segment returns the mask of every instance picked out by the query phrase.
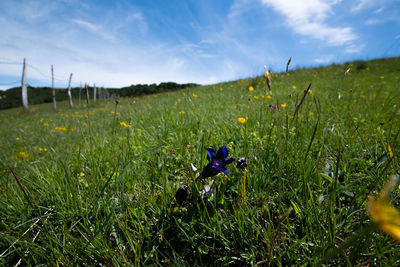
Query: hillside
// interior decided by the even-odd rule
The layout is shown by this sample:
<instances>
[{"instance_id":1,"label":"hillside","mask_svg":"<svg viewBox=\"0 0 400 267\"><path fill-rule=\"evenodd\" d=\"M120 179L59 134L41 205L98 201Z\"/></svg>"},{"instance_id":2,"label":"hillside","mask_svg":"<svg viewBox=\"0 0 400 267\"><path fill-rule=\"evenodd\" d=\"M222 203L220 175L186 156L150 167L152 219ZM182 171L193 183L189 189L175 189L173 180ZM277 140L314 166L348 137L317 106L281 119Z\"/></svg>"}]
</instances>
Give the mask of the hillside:
<instances>
[{"instance_id":1,"label":"hillside","mask_svg":"<svg viewBox=\"0 0 400 267\"><path fill-rule=\"evenodd\" d=\"M218 265L305 266L327 265L332 266L394 266L398 264L400 248L393 237L400 226L388 224L400 220L394 209L400 208L400 195L396 185L389 196L383 188L392 175L399 173L400 129L400 58L389 58L272 74L272 91L268 89L264 76L230 82L135 97L122 98L69 108L66 102L60 103L58 112L52 112L51 103L33 106L30 112L24 113L21 108L0 111L1 164L0 197L0 265L13 266L20 260L27 265L136 265L189 265L212 266Z\"/></svg>"}]
</instances>

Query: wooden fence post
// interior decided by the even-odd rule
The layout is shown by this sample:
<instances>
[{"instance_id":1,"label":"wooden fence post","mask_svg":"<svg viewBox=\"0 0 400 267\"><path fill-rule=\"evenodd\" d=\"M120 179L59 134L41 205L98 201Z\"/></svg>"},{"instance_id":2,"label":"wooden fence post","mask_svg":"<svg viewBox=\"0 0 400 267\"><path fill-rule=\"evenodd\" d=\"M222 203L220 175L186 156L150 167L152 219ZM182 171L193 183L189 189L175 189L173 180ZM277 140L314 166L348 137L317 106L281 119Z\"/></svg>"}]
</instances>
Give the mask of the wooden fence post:
<instances>
[{"instance_id":1,"label":"wooden fence post","mask_svg":"<svg viewBox=\"0 0 400 267\"><path fill-rule=\"evenodd\" d=\"M24 58L23 63L22 81L21 83L22 95L22 102L23 108L26 112L27 111L29 110L28 101L27 87L26 82L26 58Z\"/></svg>"},{"instance_id":2,"label":"wooden fence post","mask_svg":"<svg viewBox=\"0 0 400 267\"><path fill-rule=\"evenodd\" d=\"M94 93L94 97L93 98L95 103L96 101L96 85L94 82L94 90L93 88Z\"/></svg>"},{"instance_id":3,"label":"wooden fence post","mask_svg":"<svg viewBox=\"0 0 400 267\"><path fill-rule=\"evenodd\" d=\"M88 86L85 82L86 99L87 107L89 106L89 93Z\"/></svg>"},{"instance_id":4,"label":"wooden fence post","mask_svg":"<svg viewBox=\"0 0 400 267\"><path fill-rule=\"evenodd\" d=\"M79 95L79 103L78 103L80 107L81 103L81 94L82 86L82 82L80 82Z\"/></svg>"},{"instance_id":5,"label":"wooden fence post","mask_svg":"<svg viewBox=\"0 0 400 267\"><path fill-rule=\"evenodd\" d=\"M56 110L56 98L55 94L54 79L54 72L53 65L51 65L52 82L52 90L53 104L53 108L55 112Z\"/></svg>"},{"instance_id":6,"label":"wooden fence post","mask_svg":"<svg viewBox=\"0 0 400 267\"><path fill-rule=\"evenodd\" d=\"M71 91L71 85L72 77L73 73L70 74L68 89L69 103L71 109L73 106Z\"/></svg>"}]
</instances>

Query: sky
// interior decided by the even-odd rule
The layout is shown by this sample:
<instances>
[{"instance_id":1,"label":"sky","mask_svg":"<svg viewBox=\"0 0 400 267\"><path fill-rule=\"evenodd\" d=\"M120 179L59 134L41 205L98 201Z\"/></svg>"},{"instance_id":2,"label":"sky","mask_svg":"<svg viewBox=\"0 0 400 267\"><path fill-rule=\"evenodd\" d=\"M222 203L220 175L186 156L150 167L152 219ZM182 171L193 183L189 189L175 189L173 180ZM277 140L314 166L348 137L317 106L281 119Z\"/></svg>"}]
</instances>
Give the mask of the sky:
<instances>
[{"instance_id":1,"label":"sky","mask_svg":"<svg viewBox=\"0 0 400 267\"><path fill-rule=\"evenodd\" d=\"M328 64L395 56L400 56L400 0L248 0L116 0L112 1L104 0L0 0L0 90L20 86L23 58L27 61L27 83L32 86L51 86L51 65L54 65L55 87L67 89L69 76L72 72L72 86L79 86L81 82L114 88L135 84L167 82L209 84L262 75L265 65L274 72L284 71L288 59L292 56L291 68L315 67Z\"/></svg>"}]
</instances>

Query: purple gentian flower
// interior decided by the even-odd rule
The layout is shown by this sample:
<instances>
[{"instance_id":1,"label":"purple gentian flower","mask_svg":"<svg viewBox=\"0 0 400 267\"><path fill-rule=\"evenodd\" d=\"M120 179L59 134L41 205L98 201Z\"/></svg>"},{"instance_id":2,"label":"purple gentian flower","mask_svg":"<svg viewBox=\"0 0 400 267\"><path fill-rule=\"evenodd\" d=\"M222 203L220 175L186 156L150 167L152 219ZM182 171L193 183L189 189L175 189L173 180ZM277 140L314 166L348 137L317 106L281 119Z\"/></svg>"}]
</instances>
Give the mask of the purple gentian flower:
<instances>
[{"instance_id":1,"label":"purple gentian flower","mask_svg":"<svg viewBox=\"0 0 400 267\"><path fill-rule=\"evenodd\" d=\"M205 167L199 177L199 178L203 178L212 177L216 175L221 172L225 174L225 175L228 174L228 170L225 167L236 160L233 158L226 159L230 153L225 145L221 147L220 147L217 152L214 148L206 148L207 152L208 150L207 158L209 162Z\"/></svg>"}]
</instances>

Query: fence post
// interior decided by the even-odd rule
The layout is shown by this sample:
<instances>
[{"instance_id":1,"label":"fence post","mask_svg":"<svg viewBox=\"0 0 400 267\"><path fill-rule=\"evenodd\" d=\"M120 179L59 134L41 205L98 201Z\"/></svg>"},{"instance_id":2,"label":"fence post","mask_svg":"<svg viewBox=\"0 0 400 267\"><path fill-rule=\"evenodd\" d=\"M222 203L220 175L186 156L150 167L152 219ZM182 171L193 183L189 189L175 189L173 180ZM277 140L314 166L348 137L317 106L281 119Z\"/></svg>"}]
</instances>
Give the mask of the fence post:
<instances>
[{"instance_id":1,"label":"fence post","mask_svg":"<svg viewBox=\"0 0 400 267\"><path fill-rule=\"evenodd\" d=\"M22 102L23 108L26 112L27 111L29 110L28 101L27 87L26 82L26 58L24 58L23 63L22 81L21 83L22 95Z\"/></svg>"},{"instance_id":2,"label":"fence post","mask_svg":"<svg viewBox=\"0 0 400 267\"><path fill-rule=\"evenodd\" d=\"M81 94L82 86L82 82L80 82L79 95L79 103L78 103L80 107L81 103Z\"/></svg>"},{"instance_id":3,"label":"fence post","mask_svg":"<svg viewBox=\"0 0 400 267\"><path fill-rule=\"evenodd\" d=\"M93 88L94 93L94 97L93 98L95 103L96 101L96 85L94 82L94 90Z\"/></svg>"},{"instance_id":4,"label":"fence post","mask_svg":"<svg viewBox=\"0 0 400 267\"><path fill-rule=\"evenodd\" d=\"M87 107L89 106L89 93L88 86L85 82L86 99Z\"/></svg>"},{"instance_id":5,"label":"fence post","mask_svg":"<svg viewBox=\"0 0 400 267\"><path fill-rule=\"evenodd\" d=\"M71 109L73 106L71 91L71 85L72 77L73 73L70 74L68 89L69 103Z\"/></svg>"},{"instance_id":6,"label":"fence post","mask_svg":"<svg viewBox=\"0 0 400 267\"><path fill-rule=\"evenodd\" d=\"M54 79L54 72L53 65L51 65L52 82L52 90L53 104L53 108L55 112L56 110L56 98L55 94Z\"/></svg>"}]
</instances>

